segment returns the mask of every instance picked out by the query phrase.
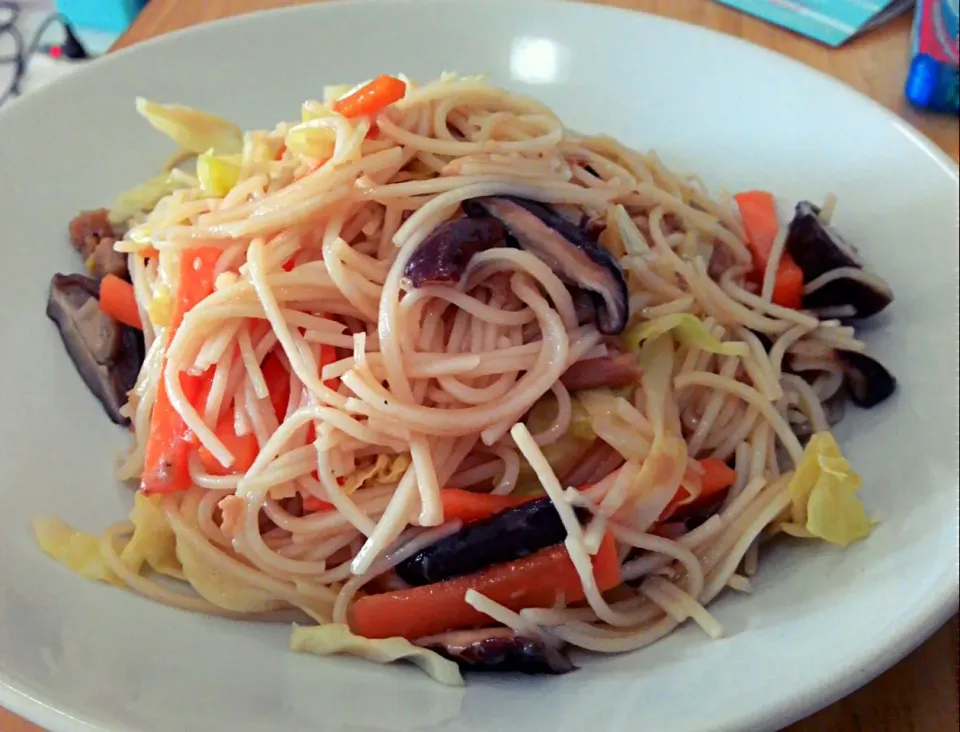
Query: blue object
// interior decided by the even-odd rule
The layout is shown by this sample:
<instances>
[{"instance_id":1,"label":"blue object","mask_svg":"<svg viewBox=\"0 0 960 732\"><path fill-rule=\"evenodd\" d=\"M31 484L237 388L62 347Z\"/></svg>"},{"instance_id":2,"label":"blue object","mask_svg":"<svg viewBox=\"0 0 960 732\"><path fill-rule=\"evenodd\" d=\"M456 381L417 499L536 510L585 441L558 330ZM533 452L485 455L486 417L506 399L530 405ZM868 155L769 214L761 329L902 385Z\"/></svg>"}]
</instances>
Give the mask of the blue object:
<instances>
[{"instance_id":1,"label":"blue object","mask_svg":"<svg viewBox=\"0 0 960 732\"><path fill-rule=\"evenodd\" d=\"M960 6L959 0L918 0L912 33L912 58L904 94L912 104L923 109L956 114L960 113L960 42L957 37Z\"/></svg>"},{"instance_id":2,"label":"blue object","mask_svg":"<svg viewBox=\"0 0 960 732\"><path fill-rule=\"evenodd\" d=\"M142 8L146 5L147 0L57 0L57 10L75 27L121 34L128 28Z\"/></svg>"},{"instance_id":3,"label":"blue object","mask_svg":"<svg viewBox=\"0 0 960 732\"><path fill-rule=\"evenodd\" d=\"M960 113L960 70L955 66L951 67L923 54L913 57L905 91L907 99L916 106L933 111Z\"/></svg>"}]
</instances>

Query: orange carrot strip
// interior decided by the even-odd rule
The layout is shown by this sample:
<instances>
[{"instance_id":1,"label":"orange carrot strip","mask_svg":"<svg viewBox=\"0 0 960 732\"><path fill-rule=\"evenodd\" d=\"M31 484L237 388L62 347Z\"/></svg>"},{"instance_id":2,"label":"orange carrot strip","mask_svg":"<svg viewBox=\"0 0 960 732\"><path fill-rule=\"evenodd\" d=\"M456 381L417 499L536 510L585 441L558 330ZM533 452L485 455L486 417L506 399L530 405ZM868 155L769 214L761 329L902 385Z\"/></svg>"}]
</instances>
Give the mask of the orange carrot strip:
<instances>
[{"instance_id":1,"label":"orange carrot strip","mask_svg":"<svg viewBox=\"0 0 960 732\"><path fill-rule=\"evenodd\" d=\"M361 116L372 116L384 108L403 98L406 92L406 84L399 79L385 75L381 75L352 94L336 102L332 110L347 118L353 118Z\"/></svg>"},{"instance_id":2,"label":"orange carrot strip","mask_svg":"<svg viewBox=\"0 0 960 732\"><path fill-rule=\"evenodd\" d=\"M100 297L99 302L100 310L114 319L129 326L142 330L142 325L133 286L128 282L113 274L106 274L100 282Z\"/></svg>"},{"instance_id":3,"label":"orange carrot strip","mask_svg":"<svg viewBox=\"0 0 960 732\"><path fill-rule=\"evenodd\" d=\"M754 276L755 281L761 281L767 268L780 227L774 196L767 191L750 191L734 195L740 213L747 239L747 243L753 257L755 271ZM785 250L781 256L776 274L772 301L779 305L796 309L802 307L803 272Z\"/></svg>"},{"instance_id":4,"label":"orange carrot strip","mask_svg":"<svg viewBox=\"0 0 960 732\"><path fill-rule=\"evenodd\" d=\"M143 473L141 479L141 490L146 494L175 492L188 489L190 485L188 462L191 447L190 432L182 419L170 403L165 386L165 379L161 370L156 401L152 413ZM173 339L187 312L214 291L214 266L221 253L219 248L202 248L184 253L181 259L179 281L169 330L168 343ZM198 377L181 372L180 381L185 397L193 404L212 374L212 370ZM166 357L161 368L166 369Z\"/></svg>"},{"instance_id":5,"label":"orange carrot strip","mask_svg":"<svg viewBox=\"0 0 960 732\"><path fill-rule=\"evenodd\" d=\"M243 474L251 467L259 452L259 445L255 435L251 433L239 437L235 431L235 421L232 412L228 412L218 423L215 430L217 436L234 456L234 461L229 468L222 465L216 457L205 447L201 445L198 450L198 456L205 470L210 474L219 476Z\"/></svg>"},{"instance_id":6,"label":"orange carrot strip","mask_svg":"<svg viewBox=\"0 0 960 732\"><path fill-rule=\"evenodd\" d=\"M553 607L560 600L568 605L584 600L584 595L580 579L564 545L557 545L515 561L493 566L477 573L426 586L362 597L354 605L350 625L355 634L372 639L402 637L411 640L452 630L482 626L490 623L489 617L468 605L464 598L467 591L472 589L512 610ZM593 560L594 576L600 591L604 592L622 584L619 560L612 535L607 534Z\"/></svg>"},{"instance_id":7,"label":"orange carrot strip","mask_svg":"<svg viewBox=\"0 0 960 732\"><path fill-rule=\"evenodd\" d=\"M736 472L721 460L714 458L709 458L698 461L704 472L698 476L701 484L700 494L690 502L691 493L682 484L677 493L662 513L659 520L664 521L682 507L693 505L712 497L729 488L736 481Z\"/></svg>"},{"instance_id":8,"label":"orange carrot strip","mask_svg":"<svg viewBox=\"0 0 960 732\"><path fill-rule=\"evenodd\" d=\"M747 237L747 243L753 257L755 269L762 273L766 269L780 226L773 195L765 191L750 191L736 194L734 198L738 206L741 218Z\"/></svg>"},{"instance_id":9,"label":"orange carrot strip","mask_svg":"<svg viewBox=\"0 0 960 732\"><path fill-rule=\"evenodd\" d=\"M303 508L304 512L308 513L331 510L335 508L334 505L313 495L304 497L303 502Z\"/></svg>"},{"instance_id":10,"label":"orange carrot strip","mask_svg":"<svg viewBox=\"0 0 960 732\"><path fill-rule=\"evenodd\" d=\"M278 420L282 422L286 414L290 395L290 379L288 371L276 355L270 354L263 361L261 368L275 414Z\"/></svg>"},{"instance_id":11,"label":"orange carrot strip","mask_svg":"<svg viewBox=\"0 0 960 732\"><path fill-rule=\"evenodd\" d=\"M444 521L458 520L468 523L488 518L503 511L516 507L536 498L536 496L508 496L492 495L488 493L479 493L461 489L445 488L440 492Z\"/></svg>"},{"instance_id":12,"label":"orange carrot strip","mask_svg":"<svg viewBox=\"0 0 960 732\"><path fill-rule=\"evenodd\" d=\"M784 252L778 267L772 296L772 300L775 304L794 309L802 308L804 280L803 272L788 253Z\"/></svg>"}]
</instances>

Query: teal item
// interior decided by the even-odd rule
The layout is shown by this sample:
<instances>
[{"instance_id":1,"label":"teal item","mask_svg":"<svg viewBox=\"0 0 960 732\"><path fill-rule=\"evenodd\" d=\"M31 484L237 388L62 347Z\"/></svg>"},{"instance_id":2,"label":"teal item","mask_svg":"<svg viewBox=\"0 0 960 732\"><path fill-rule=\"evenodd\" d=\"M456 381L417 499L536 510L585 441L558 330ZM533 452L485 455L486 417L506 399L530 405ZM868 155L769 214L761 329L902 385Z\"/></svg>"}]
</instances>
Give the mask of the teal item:
<instances>
[{"instance_id":1,"label":"teal item","mask_svg":"<svg viewBox=\"0 0 960 732\"><path fill-rule=\"evenodd\" d=\"M75 28L117 33L122 33L127 29L140 11L146 4L147 0L57 0L57 9Z\"/></svg>"}]
</instances>

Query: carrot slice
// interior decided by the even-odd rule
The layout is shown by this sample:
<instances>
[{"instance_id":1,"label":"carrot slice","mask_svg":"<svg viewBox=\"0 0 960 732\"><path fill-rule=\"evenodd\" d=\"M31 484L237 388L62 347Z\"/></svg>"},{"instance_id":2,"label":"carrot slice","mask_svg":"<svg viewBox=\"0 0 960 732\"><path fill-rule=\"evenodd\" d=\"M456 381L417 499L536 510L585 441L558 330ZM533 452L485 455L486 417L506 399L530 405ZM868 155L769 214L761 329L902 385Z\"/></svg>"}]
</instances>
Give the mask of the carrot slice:
<instances>
[{"instance_id":1,"label":"carrot slice","mask_svg":"<svg viewBox=\"0 0 960 732\"><path fill-rule=\"evenodd\" d=\"M468 523L488 518L503 511L516 507L536 498L536 496L504 496L479 493L461 489L445 488L440 492L444 521L458 520Z\"/></svg>"},{"instance_id":2,"label":"carrot slice","mask_svg":"<svg viewBox=\"0 0 960 732\"><path fill-rule=\"evenodd\" d=\"M803 272L788 253L784 252L779 264L775 280L772 300L775 304L794 309L802 308L804 280Z\"/></svg>"},{"instance_id":3,"label":"carrot slice","mask_svg":"<svg viewBox=\"0 0 960 732\"><path fill-rule=\"evenodd\" d=\"M264 360L261 366L261 370L269 393L269 397L278 421L282 422L286 415L290 394L290 379L288 371L276 355L270 354Z\"/></svg>"},{"instance_id":4,"label":"carrot slice","mask_svg":"<svg viewBox=\"0 0 960 732\"><path fill-rule=\"evenodd\" d=\"M568 605L585 599L581 581L565 547L558 545L514 561L490 567L477 573L431 585L393 592L362 597L355 603L350 621L352 631L361 636L374 639L400 637L411 640L452 630L482 626L490 622L489 617L468 605L464 599L467 591L472 589L514 611L537 607L552 607L560 600ZM594 576L600 591L604 592L622 583L620 564L613 538L608 533L593 560Z\"/></svg>"},{"instance_id":5,"label":"carrot slice","mask_svg":"<svg viewBox=\"0 0 960 732\"><path fill-rule=\"evenodd\" d=\"M229 412L220 419L215 430L217 436L234 456L234 461L230 467L223 466L215 456L205 447L201 445L198 450L198 456L205 470L210 474L219 476L243 474L251 467L259 452L259 444L255 435L251 433L241 436L236 434L233 413Z\"/></svg>"},{"instance_id":6,"label":"carrot slice","mask_svg":"<svg viewBox=\"0 0 960 732\"><path fill-rule=\"evenodd\" d=\"M780 227L774 196L767 191L750 191L734 195L739 210L747 239L747 243L753 257L755 272L755 280L760 281L764 277ZM803 272L785 250L781 256L778 266L772 299L775 304L795 309L802 307L803 281Z\"/></svg>"},{"instance_id":7,"label":"carrot slice","mask_svg":"<svg viewBox=\"0 0 960 732\"><path fill-rule=\"evenodd\" d=\"M142 330L142 324L132 284L113 274L106 274L100 282L100 293L99 306L101 311L116 320L129 326Z\"/></svg>"},{"instance_id":8,"label":"carrot slice","mask_svg":"<svg viewBox=\"0 0 960 732\"><path fill-rule=\"evenodd\" d=\"M309 513L332 510L335 508L334 505L326 501L311 495L303 498L303 509L305 513Z\"/></svg>"},{"instance_id":9,"label":"carrot slice","mask_svg":"<svg viewBox=\"0 0 960 732\"><path fill-rule=\"evenodd\" d=\"M780 227L774 196L766 191L750 191L734 195L747 237L747 243L753 257L755 269L762 273L766 268Z\"/></svg>"},{"instance_id":10,"label":"carrot slice","mask_svg":"<svg viewBox=\"0 0 960 732\"><path fill-rule=\"evenodd\" d=\"M188 462L191 447L190 432L183 420L170 403L165 386L163 372L161 372L156 400L151 417L150 431L147 443L144 469L141 479L141 490L146 494L175 492L188 489L190 485ZM184 253L181 259L179 280L168 337L171 341L188 311L214 291L214 266L221 253L219 248L202 248ZM212 370L200 376L180 373L180 382L186 399L193 403L212 376ZM166 368L166 357L161 367Z\"/></svg>"},{"instance_id":11,"label":"carrot slice","mask_svg":"<svg viewBox=\"0 0 960 732\"><path fill-rule=\"evenodd\" d=\"M659 520L664 522L680 508L698 504L712 497L729 488L736 481L736 472L720 459L714 458L709 458L698 461L704 472L699 476L701 483L701 491L695 500L688 504L691 494L682 484L674 497L662 513Z\"/></svg>"},{"instance_id":12,"label":"carrot slice","mask_svg":"<svg viewBox=\"0 0 960 732\"><path fill-rule=\"evenodd\" d=\"M406 92L406 84L399 79L385 75L381 75L348 96L341 99L333 105L333 110L347 118L353 118L361 116L372 116L384 108L403 98Z\"/></svg>"}]
</instances>

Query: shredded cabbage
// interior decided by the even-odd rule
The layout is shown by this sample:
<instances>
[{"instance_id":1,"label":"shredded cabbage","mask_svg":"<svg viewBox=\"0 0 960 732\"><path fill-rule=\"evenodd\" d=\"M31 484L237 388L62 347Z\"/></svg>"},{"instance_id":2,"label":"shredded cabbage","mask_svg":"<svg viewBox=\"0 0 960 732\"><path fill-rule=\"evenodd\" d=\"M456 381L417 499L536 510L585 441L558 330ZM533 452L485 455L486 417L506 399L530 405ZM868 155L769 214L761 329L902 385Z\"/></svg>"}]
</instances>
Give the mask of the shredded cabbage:
<instances>
[{"instance_id":1,"label":"shredded cabbage","mask_svg":"<svg viewBox=\"0 0 960 732\"><path fill-rule=\"evenodd\" d=\"M555 419L557 412L557 399L552 393L548 393L539 399L531 409L525 421L526 425L532 434L538 434L546 430ZM571 398L571 423L568 431L571 436L584 440L593 440L596 436L591 424L587 411L578 398Z\"/></svg>"},{"instance_id":2,"label":"shredded cabbage","mask_svg":"<svg viewBox=\"0 0 960 732\"><path fill-rule=\"evenodd\" d=\"M408 453L392 456L381 453L377 457L374 463L367 467L359 469L344 477L341 489L346 495L351 495L369 481L376 485L388 484L398 482L411 463L411 458Z\"/></svg>"},{"instance_id":3,"label":"shredded cabbage","mask_svg":"<svg viewBox=\"0 0 960 732\"><path fill-rule=\"evenodd\" d=\"M337 134L335 129L325 124L323 118L319 118L296 125L286 135L285 141L286 147L295 153L317 160L328 158L332 156L335 148Z\"/></svg>"},{"instance_id":4,"label":"shredded cabbage","mask_svg":"<svg viewBox=\"0 0 960 732\"><path fill-rule=\"evenodd\" d=\"M108 214L112 223L120 223L130 220L139 214L153 209L161 199L177 190L186 187L184 183L169 172L165 172L121 194L110 207Z\"/></svg>"},{"instance_id":5,"label":"shredded cabbage","mask_svg":"<svg viewBox=\"0 0 960 732\"><path fill-rule=\"evenodd\" d=\"M263 130L248 131L244 138L242 157L242 168L259 172L272 172L284 166L276 160L284 142L282 136L275 135Z\"/></svg>"},{"instance_id":6,"label":"shredded cabbage","mask_svg":"<svg viewBox=\"0 0 960 732\"><path fill-rule=\"evenodd\" d=\"M169 288L163 282L157 282L154 288L154 293L150 300L148 307L148 313L150 322L154 325L160 327L167 327L171 323L173 308L173 299Z\"/></svg>"},{"instance_id":7,"label":"shredded cabbage","mask_svg":"<svg viewBox=\"0 0 960 732\"><path fill-rule=\"evenodd\" d=\"M62 520L51 516L41 516L33 519L33 528L35 539L43 551L60 564L90 580L100 581L119 586L123 585L119 578L110 570L102 559L99 547L100 538L92 534L78 531Z\"/></svg>"},{"instance_id":8,"label":"shredded cabbage","mask_svg":"<svg viewBox=\"0 0 960 732\"><path fill-rule=\"evenodd\" d=\"M594 431L587 413L582 404L576 399L571 399L572 412L570 429L557 440L541 448L543 455L555 473L561 477L570 472L590 448L597 436ZM544 431L553 420L556 414L556 398L551 394L547 394L536 403L526 418L525 423L530 431L535 434ZM535 472L525 460L521 460L517 483L512 493L516 495L536 495L543 492L542 486Z\"/></svg>"},{"instance_id":9,"label":"shredded cabbage","mask_svg":"<svg viewBox=\"0 0 960 732\"><path fill-rule=\"evenodd\" d=\"M241 171L241 156L237 154L231 155L215 155L211 149L197 157L197 176L201 188L206 194L218 197L223 197L238 183Z\"/></svg>"},{"instance_id":10,"label":"shredded cabbage","mask_svg":"<svg viewBox=\"0 0 960 732\"><path fill-rule=\"evenodd\" d=\"M372 640L355 635L344 624L330 624L311 627L304 627L294 624L291 636L290 647L292 651L325 656L336 654L347 654L385 665L402 659L413 663L433 679L447 686L464 686L464 681L456 663L446 659L434 652L417 646L402 638Z\"/></svg>"},{"instance_id":11,"label":"shredded cabbage","mask_svg":"<svg viewBox=\"0 0 960 732\"><path fill-rule=\"evenodd\" d=\"M370 82L365 82L354 87L346 85L329 85L324 87L323 92L323 102L325 106L330 106L344 97Z\"/></svg>"},{"instance_id":12,"label":"shredded cabbage","mask_svg":"<svg viewBox=\"0 0 960 732\"><path fill-rule=\"evenodd\" d=\"M137 492L129 518L133 528L132 534L120 553L120 559L131 572L140 574L146 563L153 571L182 579L183 573L176 557L174 535L159 504L159 498L148 498ZM125 585L107 565L100 552L101 536L78 531L59 519L51 517L37 517L33 523L34 535L41 549L62 565L88 579L102 581L119 586Z\"/></svg>"},{"instance_id":13,"label":"shredded cabbage","mask_svg":"<svg viewBox=\"0 0 960 732\"><path fill-rule=\"evenodd\" d=\"M314 100L309 100L303 103L301 110L301 121L305 123L314 120L332 116L336 114L326 105Z\"/></svg>"},{"instance_id":14,"label":"shredded cabbage","mask_svg":"<svg viewBox=\"0 0 960 732\"><path fill-rule=\"evenodd\" d=\"M638 427L622 417L619 411L620 402L624 398L604 389L582 391L577 395L588 416L593 431L605 442L615 449L627 460L643 460L650 452L651 443L640 431Z\"/></svg>"},{"instance_id":15,"label":"shredded cabbage","mask_svg":"<svg viewBox=\"0 0 960 732\"><path fill-rule=\"evenodd\" d=\"M721 342L710 333L700 319L689 313L676 313L658 317L636 326L628 331L623 337L624 344L631 353L638 354L642 343L656 338L670 332L678 342L717 354L729 356L745 356L749 354L749 347L744 342Z\"/></svg>"},{"instance_id":16,"label":"shredded cabbage","mask_svg":"<svg viewBox=\"0 0 960 732\"><path fill-rule=\"evenodd\" d=\"M243 136L238 126L212 114L181 105L167 105L156 103L138 96L136 100L137 111L156 129L171 138L183 149L198 155L212 149L217 154L232 154L241 152Z\"/></svg>"},{"instance_id":17,"label":"shredded cabbage","mask_svg":"<svg viewBox=\"0 0 960 732\"><path fill-rule=\"evenodd\" d=\"M174 525L173 530L176 537L176 555L182 565L184 577L201 597L224 609L245 613L262 613L287 607L285 603L272 597L270 593L238 578L231 574L224 573L209 562L203 552L197 548L188 528Z\"/></svg>"},{"instance_id":18,"label":"shredded cabbage","mask_svg":"<svg viewBox=\"0 0 960 732\"><path fill-rule=\"evenodd\" d=\"M183 578L182 568L176 556L176 539L173 531L160 504L160 497L148 498L138 491L135 495L135 503L130 515L130 521L135 525L134 533L121 552L120 559L131 571L139 574L145 562L153 571L169 576Z\"/></svg>"},{"instance_id":19,"label":"shredded cabbage","mask_svg":"<svg viewBox=\"0 0 960 732\"><path fill-rule=\"evenodd\" d=\"M790 535L803 538L819 538L844 547L869 535L876 522L868 518L856 494L862 486L862 479L843 456L831 432L822 432L814 435L807 444L803 456L789 485L791 500L791 521L782 525L783 530Z\"/></svg>"}]
</instances>

